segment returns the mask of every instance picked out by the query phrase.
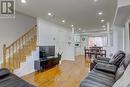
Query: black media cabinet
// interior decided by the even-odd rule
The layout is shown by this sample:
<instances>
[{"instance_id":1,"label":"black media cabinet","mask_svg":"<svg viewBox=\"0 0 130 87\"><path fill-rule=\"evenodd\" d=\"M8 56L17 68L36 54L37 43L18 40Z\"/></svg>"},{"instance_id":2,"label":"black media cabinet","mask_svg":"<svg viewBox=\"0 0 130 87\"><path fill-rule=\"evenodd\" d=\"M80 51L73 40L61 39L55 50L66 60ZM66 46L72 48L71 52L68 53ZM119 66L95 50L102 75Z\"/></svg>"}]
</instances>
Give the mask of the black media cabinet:
<instances>
[{"instance_id":1,"label":"black media cabinet","mask_svg":"<svg viewBox=\"0 0 130 87\"><path fill-rule=\"evenodd\" d=\"M55 66L58 65L61 58L57 57L48 57L47 59L43 59L37 60L34 61L34 69L37 71L46 70L47 69Z\"/></svg>"}]
</instances>

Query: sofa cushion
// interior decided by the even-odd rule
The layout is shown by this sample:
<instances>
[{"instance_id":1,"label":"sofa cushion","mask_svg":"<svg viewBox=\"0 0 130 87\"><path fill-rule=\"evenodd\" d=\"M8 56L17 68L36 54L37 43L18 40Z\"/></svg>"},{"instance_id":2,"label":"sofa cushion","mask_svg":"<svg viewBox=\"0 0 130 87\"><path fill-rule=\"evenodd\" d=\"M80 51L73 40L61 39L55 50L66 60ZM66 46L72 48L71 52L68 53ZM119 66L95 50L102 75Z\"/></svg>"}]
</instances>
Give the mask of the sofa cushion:
<instances>
[{"instance_id":1,"label":"sofa cushion","mask_svg":"<svg viewBox=\"0 0 130 87\"><path fill-rule=\"evenodd\" d=\"M109 61L100 60L96 59L94 59L93 62L98 63L104 63L109 64ZM104 57L104 59L105 59L105 58Z\"/></svg>"},{"instance_id":2,"label":"sofa cushion","mask_svg":"<svg viewBox=\"0 0 130 87\"><path fill-rule=\"evenodd\" d=\"M121 65L117 70L115 77L116 82L123 74L125 70L125 69L124 65Z\"/></svg>"},{"instance_id":3,"label":"sofa cushion","mask_svg":"<svg viewBox=\"0 0 130 87\"><path fill-rule=\"evenodd\" d=\"M112 59L110 59L109 63L112 64L117 65L115 66L119 66L122 61L125 57L125 53L123 51L119 51L115 56L114 55Z\"/></svg>"},{"instance_id":4,"label":"sofa cushion","mask_svg":"<svg viewBox=\"0 0 130 87\"><path fill-rule=\"evenodd\" d=\"M86 79L80 83L79 87L110 87L112 86L108 86L104 84L94 81L90 79Z\"/></svg>"},{"instance_id":5,"label":"sofa cushion","mask_svg":"<svg viewBox=\"0 0 130 87\"><path fill-rule=\"evenodd\" d=\"M130 54L128 54L126 58L121 62L120 66L117 71L116 74L115 79L117 80L122 76L130 62Z\"/></svg>"},{"instance_id":6,"label":"sofa cushion","mask_svg":"<svg viewBox=\"0 0 130 87\"><path fill-rule=\"evenodd\" d=\"M117 66L109 64L102 63L98 63L95 67L95 69L103 71L108 73L112 73L115 74L117 69Z\"/></svg>"},{"instance_id":7,"label":"sofa cushion","mask_svg":"<svg viewBox=\"0 0 130 87\"><path fill-rule=\"evenodd\" d=\"M125 69L126 69L130 62L130 55L129 53L123 61L122 64L123 64Z\"/></svg>"},{"instance_id":8,"label":"sofa cushion","mask_svg":"<svg viewBox=\"0 0 130 87\"><path fill-rule=\"evenodd\" d=\"M102 73L90 72L92 73L87 74L93 76L98 76L98 78L101 78L112 79L112 80L116 77L112 76L108 76Z\"/></svg>"},{"instance_id":9,"label":"sofa cushion","mask_svg":"<svg viewBox=\"0 0 130 87\"><path fill-rule=\"evenodd\" d=\"M9 75L1 79L0 80L0 87L36 87L32 85L23 80L15 75L10 73Z\"/></svg>"},{"instance_id":10,"label":"sofa cushion","mask_svg":"<svg viewBox=\"0 0 130 87\"><path fill-rule=\"evenodd\" d=\"M118 51L117 51L113 57L113 59L116 59L119 55L119 54L123 53L124 55L124 52L120 50Z\"/></svg>"},{"instance_id":11,"label":"sofa cushion","mask_svg":"<svg viewBox=\"0 0 130 87\"><path fill-rule=\"evenodd\" d=\"M97 73L99 73L107 76L115 78L115 74L105 72L98 70L94 69L90 72Z\"/></svg>"},{"instance_id":12,"label":"sofa cushion","mask_svg":"<svg viewBox=\"0 0 130 87\"><path fill-rule=\"evenodd\" d=\"M95 75L96 76L90 75L85 79L97 82L101 84L103 84L107 86L112 86L114 84L115 80L113 79L101 78Z\"/></svg>"},{"instance_id":13,"label":"sofa cushion","mask_svg":"<svg viewBox=\"0 0 130 87\"><path fill-rule=\"evenodd\" d=\"M110 58L103 57L101 56L97 56L99 57L95 58L95 60L100 60L104 61L109 62Z\"/></svg>"}]
</instances>

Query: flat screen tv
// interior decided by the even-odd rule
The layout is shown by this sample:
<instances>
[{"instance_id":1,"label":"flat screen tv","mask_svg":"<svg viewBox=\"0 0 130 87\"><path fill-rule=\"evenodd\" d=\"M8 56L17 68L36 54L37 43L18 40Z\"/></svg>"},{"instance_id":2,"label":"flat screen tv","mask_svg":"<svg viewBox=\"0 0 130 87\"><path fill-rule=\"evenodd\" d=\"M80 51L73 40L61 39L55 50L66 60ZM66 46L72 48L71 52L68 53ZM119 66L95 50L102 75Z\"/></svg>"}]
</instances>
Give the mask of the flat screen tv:
<instances>
[{"instance_id":1,"label":"flat screen tv","mask_svg":"<svg viewBox=\"0 0 130 87\"><path fill-rule=\"evenodd\" d=\"M40 46L39 49L39 58L41 59L42 58L46 58L51 56L55 56L55 46Z\"/></svg>"}]
</instances>

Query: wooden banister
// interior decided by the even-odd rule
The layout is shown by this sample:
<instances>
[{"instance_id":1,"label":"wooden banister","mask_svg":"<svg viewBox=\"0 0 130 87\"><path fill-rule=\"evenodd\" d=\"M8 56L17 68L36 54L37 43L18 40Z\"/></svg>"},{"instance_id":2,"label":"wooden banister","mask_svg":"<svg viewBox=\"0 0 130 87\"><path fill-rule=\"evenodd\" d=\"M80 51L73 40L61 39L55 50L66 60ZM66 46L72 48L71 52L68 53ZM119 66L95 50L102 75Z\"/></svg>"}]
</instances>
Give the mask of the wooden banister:
<instances>
[{"instance_id":1,"label":"wooden banister","mask_svg":"<svg viewBox=\"0 0 130 87\"><path fill-rule=\"evenodd\" d=\"M37 28L35 26L26 32L27 32L20 37L10 45L7 47L7 49L10 48L13 44L15 44L17 41L19 41L21 38L26 37L26 36L28 33L31 32L33 29ZM34 27L35 27L35 28Z\"/></svg>"},{"instance_id":2,"label":"wooden banister","mask_svg":"<svg viewBox=\"0 0 130 87\"><path fill-rule=\"evenodd\" d=\"M10 45L7 47L6 44L4 44L3 49L3 67L10 69L12 72L15 68L19 68L21 62L26 60L26 56L31 54L28 53L31 53L33 49L31 48L35 48L34 45L35 43L36 45L37 39L37 31L36 26L34 26L21 36L15 41Z\"/></svg>"}]
</instances>

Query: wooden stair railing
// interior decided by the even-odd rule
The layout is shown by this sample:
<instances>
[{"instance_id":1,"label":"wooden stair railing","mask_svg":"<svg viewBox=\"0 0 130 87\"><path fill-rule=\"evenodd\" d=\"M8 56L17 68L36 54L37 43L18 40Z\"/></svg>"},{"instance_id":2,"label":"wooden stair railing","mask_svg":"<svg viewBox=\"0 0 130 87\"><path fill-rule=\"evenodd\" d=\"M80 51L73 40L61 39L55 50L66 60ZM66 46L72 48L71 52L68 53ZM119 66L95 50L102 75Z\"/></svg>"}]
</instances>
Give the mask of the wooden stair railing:
<instances>
[{"instance_id":1,"label":"wooden stair railing","mask_svg":"<svg viewBox=\"0 0 130 87\"><path fill-rule=\"evenodd\" d=\"M17 40L7 47L6 48L6 44L4 44L3 49L3 61L2 66L3 68L7 68L12 72L16 69L20 68L20 65L21 63L26 61L26 57L30 55L31 55L32 51L36 49L37 43L37 30L35 25L33 28L32 28L19 38Z\"/></svg>"}]
</instances>

